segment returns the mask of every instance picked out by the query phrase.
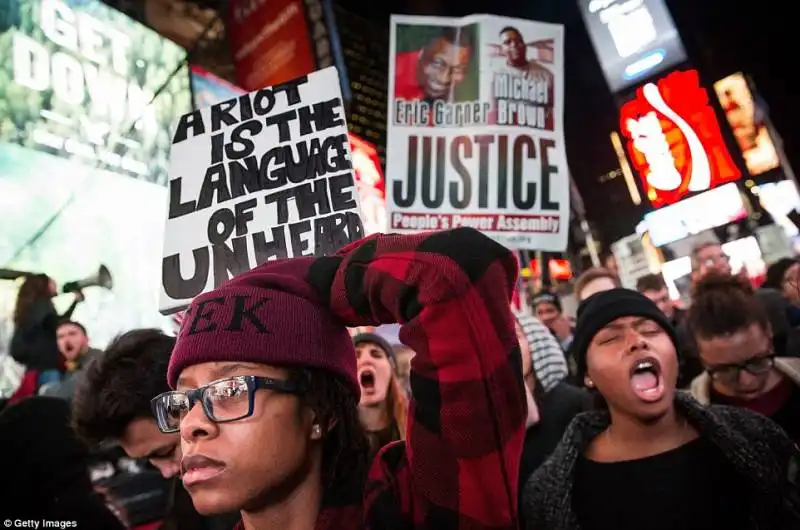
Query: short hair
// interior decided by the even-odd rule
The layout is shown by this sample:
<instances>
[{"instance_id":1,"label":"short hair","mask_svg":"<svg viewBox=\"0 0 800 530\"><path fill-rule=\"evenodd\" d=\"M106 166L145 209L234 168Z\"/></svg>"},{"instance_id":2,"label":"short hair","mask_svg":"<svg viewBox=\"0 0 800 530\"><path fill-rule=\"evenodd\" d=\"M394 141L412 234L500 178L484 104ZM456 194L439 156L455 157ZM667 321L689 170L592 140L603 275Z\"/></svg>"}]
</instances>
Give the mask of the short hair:
<instances>
[{"instance_id":1,"label":"short hair","mask_svg":"<svg viewBox=\"0 0 800 530\"><path fill-rule=\"evenodd\" d=\"M704 250L711 247L716 246L721 246L720 242L710 241L705 241L697 244L692 248L690 256L691 260L691 267L692 271L696 271L700 267L699 258L699 254Z\"/></svg>"},{"instance_id":2,"label":"short hair","mask_svg":"<svg viewBox=\"0 0 800 530\"><path fill-rule=\"evenodd\" d=\"M576 279L574 286L574 292L577 297L580 298L580 292L590 283L598 279L605 278L611 279L615 286L616 287L620 287L621 283L618 276L608 269L601 267L594 267L586 270Z\"/></svg>"},{"instance_id":3,"label":"short hair","mask_svg":"<svg viewBox=\"0 0 800 530\"><path fill-rule=\"evenodd\" d=\"M747 281L731 275L711 274L697 283L692 303L688 311L687 322L690 331L695 338L709 339L733 334L756 324L767 330L770 326L768 314L763 304L755 295L752 287Z\"/></svg>"},{"instance_id":4,"label":"short hair","mask_svg":"<svg viewBox=\"0 0 800 530\"><path fill-rule=\"evenodd\" d=\"M63 320L61 320L58 324L57 329L63 326L67 325L71 325L76 327L80 329L84 335L88 336L87 330L86 330L85 326L75 321L67 319Z\"/></svg>"},{"instance_id":5,"label":"short hair","mask_svg":"<svg viewBox=\"0 0 800 530\"><path fill-rule=\"evenodd\" d=\"M474 46L472 31L461 27L442 27L437 34L436 34L431 38L427 47L431 47L437 40L443 40L455 46L469 48L473 48Z\"/></svg>"},{"instance_id":6,"label":"short hair","mask_svg":"<svg viewBox=\"0 0 800 530\"><path fill-rule=\"evenodd\" d=\"M637 279L636 290L642 293L649 291L660 291L667 288L667 286L661 274L648 274Z\"/></svg>"},{"instance_id":7,"label":"short hair","mask_svg":"<svg viewBox=\"0 0 800 530\"><path fill-rule=\"evenodd\" d=\"M522 34L521 33L516 27L510 26L505 26L500 30L499 35L501 35L506 32L513 32L515 33L522 38Z\"/></svg>"},{"instance_id":8,"label":"short hair","mask_svg":"<svg viewBox=\"0 0 800 530\"><path fill-rule=\"evenodd\" d=\"M170 356L175 344L175 338L167 335L159 329L136 329L123 334L114 339L103 354L89 363L85 372L85 376L78 385L73 403L73 425L78 435L90 444L97 444L121 438L129 424L134 420L152 415L150 401L156 395L169 390L166 375Z\"/></svg>"},{"instance_id":9,"label":"short hair","mask_svg":"<svg viewBox=\"0 0 800 530\"><path fill-rule=\"evenodd\" d=\"M797 258L791 257L793 258L783 258L770 265L767 270L766 278L761 287L764 288L771 288L781 290L783 290L784 278L788 270L796 263L800 262Z\"/></svg>"}]
</instances>

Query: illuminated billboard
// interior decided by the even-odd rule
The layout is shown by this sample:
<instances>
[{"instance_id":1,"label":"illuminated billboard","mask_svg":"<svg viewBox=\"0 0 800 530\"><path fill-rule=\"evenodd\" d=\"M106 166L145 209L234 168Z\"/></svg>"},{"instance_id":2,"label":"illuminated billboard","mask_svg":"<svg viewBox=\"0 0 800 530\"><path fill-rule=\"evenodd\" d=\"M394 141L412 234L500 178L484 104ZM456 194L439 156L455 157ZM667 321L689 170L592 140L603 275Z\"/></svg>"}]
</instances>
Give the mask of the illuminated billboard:
<instances>
[{"instance_id":1,"label":"illuminated billboard","mask_svg":"<svg viewBox=\"0 0 800 530\"><path fill-rule=\"evenodd\" d=\"M172 328L170 321L158 312L158 295L164 223L168 201L166 187L94 168L40 151L5 143L0 145L0 210L5 221L0 227L0 266L17 270L49 274L58 285L90 276L103 263L113 274L114 286L112 290L89 286L85 291L86 300L75 311L73 319L85 325L93 345L103 348L116 334L138 327ZM11 317L19 283L10 281L0 281L0 357L12 330ZM70 295L60 295L53 301L62 313L72 300Z\"/></svg>"},{"instance_id":2,"label":"illuminated billboard","mask_svg":"<svg viewBox=\"0 0 800 530\"><path fill-rule=\"evenodd\" d=\"M659 247L705 231L720 226L746 218L748 213L739 191L735 184L731 183L646 214L644 220L653 245Z\"/></svg>"},{"instance_id":3,"label":"illuminated billboard","mask_svg":"<svg viewBox=\"0 0 800 530\"><path fill-rule=\"evenodd\" d=\"M707 190L740 178L741 172L734 162L728 150L706 90L700 84L698 73L694 70L674 72L653 83L648 83L638 89L634 98L624 104L620 111L620 126L634 170L638 175L647 198L655 208L674 203L691 193Z\"/></svg>"},{"instance_id":4,"label":"illuminated billboard","mask_svg":"<svg viewBox=\"0 0 800 530\"><path fill-rule=\"evenodd\" d=\"M741 151L750 175L757 176L780 166L780 160L766 122L766 116L762 109L758 109L746 79L741 73L736 73L716 82L714 86L721 105Z\"/></svg>"},{"instance_id":5,"label":"illuminated billboard","mask_svg":"<svg viewBox=\"0 0 800 530\"><path fill-rule=\"evenodd\" d=\"M579 0L579 8L608 84L612 92L619 92L642 80L676 66L686 60L686 54L678 32L663 0Z\"/></svg>"},{"instance_id":6,"label":"illuminated billboard","mask_svg":"<svg viewBox=\"0 0 800 530\"><path fill-rule=\"evenodd\" d=\"M245 93L244 90L212 74L199 66L193 65L191 68L191 74L192 90L194 97L195 108L200 109L224 101L234 98Z\"/></svg>"},{"instance_id":7,"label":"illuminated billboard","mask_svg":"<svg viewBox=\"0 0 800 530\"><path fill-rule=\"evenodd\" d=\"M171 124L176 117L191 111L191 93L184 49L97 0L16 0L5 5L0 13L0 53L3 58L0 86L0 140L51 153L101 169L107 169L162 184L166 183Z\"/></svg>"}]
</instances>

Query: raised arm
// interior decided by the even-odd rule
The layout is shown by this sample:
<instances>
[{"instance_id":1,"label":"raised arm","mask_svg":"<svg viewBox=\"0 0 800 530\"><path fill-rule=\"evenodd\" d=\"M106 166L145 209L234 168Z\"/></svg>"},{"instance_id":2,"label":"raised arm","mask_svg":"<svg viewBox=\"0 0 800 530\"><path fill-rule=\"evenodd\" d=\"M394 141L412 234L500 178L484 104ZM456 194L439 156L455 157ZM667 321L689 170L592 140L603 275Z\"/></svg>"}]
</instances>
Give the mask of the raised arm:
<instances>
[{"instance_id":1,"label":"raised arm","mask_svg":"<svg viewBox=\"0 0 800 530\"><path fill-rule=\"evenodd\" d=\"M360 241L343 250L340 256L316 260L309 273L310 282L326 294L331 309L350 326L401 323L400 339L416 353L411 365L412 400L409 411L406 452L389 471L393 474L391 487L404 507L410 508L415 528L474 528L509 529L517 527L518 471L523 442L526 408L517 342L509 302L516 278L517 262L508 250L473 229L456 230L411 236L383 235ZM375 484L368 496L380 497L382 486Z\"/></svg>"}]
</instances>

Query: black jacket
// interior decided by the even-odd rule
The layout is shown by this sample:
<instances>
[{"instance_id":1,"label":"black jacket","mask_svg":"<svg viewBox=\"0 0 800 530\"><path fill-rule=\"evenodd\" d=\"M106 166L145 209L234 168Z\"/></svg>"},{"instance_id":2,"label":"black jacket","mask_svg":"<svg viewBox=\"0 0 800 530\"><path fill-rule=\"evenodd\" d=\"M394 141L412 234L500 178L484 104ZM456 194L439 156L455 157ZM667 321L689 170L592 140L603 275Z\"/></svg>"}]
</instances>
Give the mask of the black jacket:
<instances>
[{"instance_id":1,"label":"black jacket","mask_svg":"<svg viewBox=\"0 0 800 530\"><path fill-rule=\"evenodd\" d=\"M754 527L773 530L787 530L800 528L800 496L797 488L798 470L800 455L796 446L778 426L765 417L745 409L723 406L704 407L682 391L676 397L676 408L703 436L719 448L731 464L757 488L758 493L754 503L752 516ZM526 528L534 530L580 530L572 505L573 477L576 463L592 439L608 427L610 420L608 412L599 410L581 414L573 420L562 442L548 461L543 464L529 480L524 491L522 509L527 523Z\"/></svg>"},{"instance_id":2,"label":"black jacket","mask_svg":"<svg viewBox=\"0 0 800 530\"><path fill-rule=\"evenodd\" d=\"M4 409L0 416L0 467L3 471L7 485L0 501L0 511L4 518L73 521L77 528L89 528L99 530L124 530L124 526L106 505L105 499L95 492L89 478L89 450L75 435L69 423L69 405L61 399L42 397L31 397Z\"/></svg>"},{"instance_id":3,"label":"black jacket","mask_svg":"<svg viewBox=\"0 0 800 530\"><path fill-rule=\"evenodd\" d=\"M539 422L527 429L523 449L520 468L520 493L527 480L552 453L557 447L569 425L576 415L591 408L592 398L588 392L562 381L546 393L535 396L540 418Z\"/></svg>"},{"instance_id":4,"label":"black jacket","mask_svg":"<svg viewBox=\"0 0 800 530\"><path fill-rule=\"evenodd\" d=\"M531 476L547 459L557 447L568 427L577 414L590 409L592 402L592 397L588 392L562 381L546 393L539 394L534 396L539 412L540 419L538 423L528 428L526 432L521 459L519 480L520 504L525 485ZM521 517L525 514L520 512Z\"/></svg>"},{"instance_id":5,"label":"black jacket","mask_svg":"<svg viewBox=\"0 0 800 530\"><path fill-rule=\"evenodd\" d=\"M20 323L15 329L8 351L14 360L30 369L39 371L50 370L59 370L61 362L56 337L57 328L61 319L69 319L77 303L73 303L63 317L58 314L50 299L34 301L23 316Z\"/></svg>"}]
</instances>

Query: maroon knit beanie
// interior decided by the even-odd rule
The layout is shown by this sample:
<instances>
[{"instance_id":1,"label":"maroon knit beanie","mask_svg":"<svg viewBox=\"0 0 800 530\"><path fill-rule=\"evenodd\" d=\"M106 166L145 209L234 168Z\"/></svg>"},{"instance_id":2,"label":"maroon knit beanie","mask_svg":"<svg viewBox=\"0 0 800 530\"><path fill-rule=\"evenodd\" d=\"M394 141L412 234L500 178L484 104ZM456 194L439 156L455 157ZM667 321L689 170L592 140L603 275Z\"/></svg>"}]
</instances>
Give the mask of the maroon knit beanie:
<instances>
[{"instance_id":1,"label":"maroon knit beanie","mask_svg":"<svg viewBox=\"0 0 800 530\"><path fill-rule=\"evenodd\" d=\"M196 297L189 306L169 362L167 377L170 387L174 389L180 373L189 366L207 362L246 362L279 366L292 366L324 369L341 376L350 386L356 397L360 396L354 347L347 329L319 300L312 287L305 279L314 257L269 262L234 278L214 290Z\"/></svg>"}]
</instances>

